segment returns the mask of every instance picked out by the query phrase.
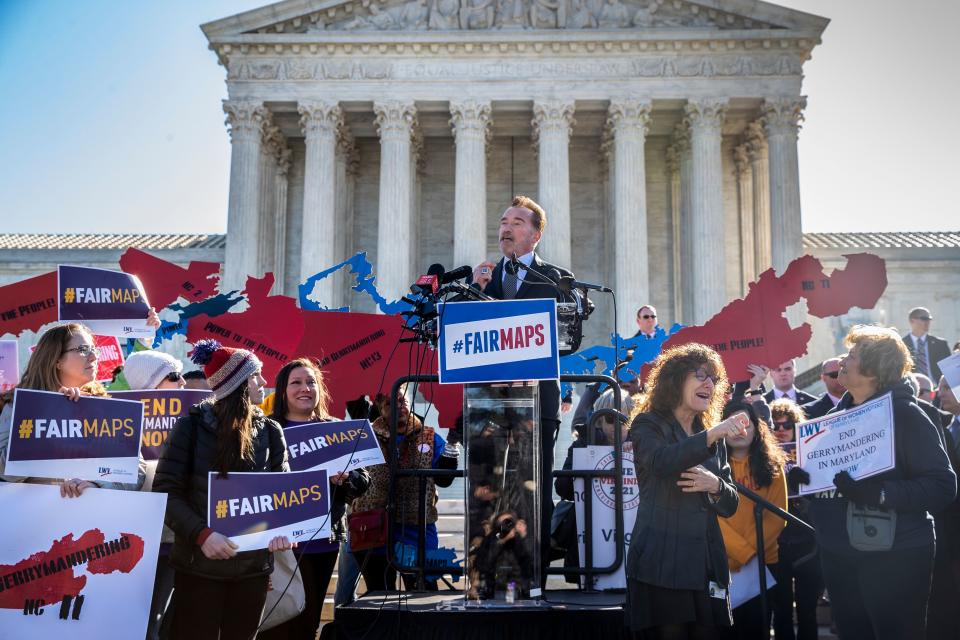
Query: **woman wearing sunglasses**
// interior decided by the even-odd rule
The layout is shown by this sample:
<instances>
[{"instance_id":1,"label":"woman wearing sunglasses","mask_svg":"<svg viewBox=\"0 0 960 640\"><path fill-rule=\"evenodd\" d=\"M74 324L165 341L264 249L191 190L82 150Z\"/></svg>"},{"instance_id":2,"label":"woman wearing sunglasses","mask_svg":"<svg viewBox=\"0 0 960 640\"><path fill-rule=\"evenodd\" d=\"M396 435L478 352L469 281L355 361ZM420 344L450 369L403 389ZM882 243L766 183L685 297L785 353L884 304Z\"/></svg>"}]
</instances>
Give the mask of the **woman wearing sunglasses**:
<instances>
[{"instance_id":1,"label":"woman wearing sunglasses","mask_svg":"<svg viewBox=\"0 0 960 640\"><path fill-rule=\"evenodd\" d=\"M81 396L108 396L105 389L97 380L98 354L92 333L82 324L70 323L52 327L43 334L28 362L17 388L61 393L72 401L78 401ZM145 470L142 459L136 484L96 482L75 478L62 481L49 479L1 476L3 480L47 484L59 483L62 497L79 497L87 488L96 487L131 490L138 490L144 484ZM0 474L2 474L7 454L8 441L13 417L12 390L0 397Z\"/></svg>"},{"instance_id":2,"label":"woman wearing sunglasses","mask_svg":"<svg viewBox=\"0 0 960 640\"><path fill-rule=\"evenodd\" d=\"M729 582L727 557L717 517L731 517L738 508L738 497L727 461L725 439L746 433L746 415L739 413L724 422L719 420L727 383L725 370L718 354L706 345L688 344L667 350L656 359L648 380L649 390L629 431L640 498L627 561L628 594L625 607L626 623L637 637L661 639L717 638L717 628L732 625L727 589Z\"/></svg>"}]
</instances>

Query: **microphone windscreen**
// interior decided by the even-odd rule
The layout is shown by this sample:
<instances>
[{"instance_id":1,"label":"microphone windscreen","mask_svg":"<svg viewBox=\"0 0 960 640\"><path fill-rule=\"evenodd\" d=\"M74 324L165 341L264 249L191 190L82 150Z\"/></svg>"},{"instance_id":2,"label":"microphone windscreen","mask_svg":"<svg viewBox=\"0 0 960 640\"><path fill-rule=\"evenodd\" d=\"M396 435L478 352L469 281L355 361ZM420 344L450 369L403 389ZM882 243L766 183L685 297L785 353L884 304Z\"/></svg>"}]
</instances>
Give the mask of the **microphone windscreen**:
<instances>
[{"instance_id":1,"label":"microphone windscreen","mask_svg":"<svg viewBox=\"0 0 960 640\"><path fill-rule=\"evenodd\" d=\"M427 275L437 276L442 278L445 272L445 268L440 263L434 263L428 268Z\"/></svg>"}]
</instances>

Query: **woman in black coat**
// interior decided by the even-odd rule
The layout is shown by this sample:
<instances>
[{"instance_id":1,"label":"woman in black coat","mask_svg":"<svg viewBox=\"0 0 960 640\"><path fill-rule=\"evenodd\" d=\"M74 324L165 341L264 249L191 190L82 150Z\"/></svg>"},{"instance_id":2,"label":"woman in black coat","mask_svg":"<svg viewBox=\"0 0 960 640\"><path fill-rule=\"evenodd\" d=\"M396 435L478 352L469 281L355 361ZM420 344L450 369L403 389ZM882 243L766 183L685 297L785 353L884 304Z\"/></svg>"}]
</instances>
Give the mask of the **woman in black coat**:
<instances>
[{"instance_id":1,"label":"woman in black coat","mask_svg":"<svg viewBox=\"0 0 960 640\"><path fill-rule=\"evenodd\" d=\"M256 405L263 401L265 379L260 375L261 363L250 351L224 348L217 341L205 340L197 343L191 359L203 366L216 400L191 407L190 414L177 421L159 459L152 491L168 493L166 523L176 534L169 561L175 570L172 637L196 640L249 640L257 630L266 598L269 576L273 568L273 552L292 548L287 538L279 536L270 541L268 549L240 552L230 539L207 526L208 474L214 471L225 477L229 472L289 472L284 436L279 425L265 417Z\"/></svg>"},{"instance_id":2,"label":"woman in black coat","mask_svg":"<svg viewBox=\"0 0 960 640\"><path fill-rule=\"evenodd\" d=\"M729 575L727 557L716 516L729 517L736 512L739 501L728 464L724 439L745 433L745 416L739 413L718 424L727 383L724 367L717 353L705 345L692 343L669 349L658 357L648 379L649 390L629 431L640 497L626 567L627 582L626 623L638 636L660 639L713 638L717 627L731 626L728 591Z\"/></svg>"},{"instance_id":3,"label":"woman in black coat","mask_svg":"<svg viewBox=\"0 0 960 640\"><path fill-rule=\"evenodd\" d=\"M811 513L821 551L823 573L839 635L845 639L924 639L935 546L934 523L931 514L945 508L956 495L956 477L942 443L940 433L917 403L905 378L912 366L912 358L896 331L874 326L856 326L843 341L850 351L842 360L838 378L847 390L834 412L846 410L890 393L892 398L895 469L868 478L855 481L845 470L834 477L835 490L811 498ZM872 549L863 551L854 525L852 535L848 528L848 511L852 504L872 508L871 517L888 523L893 515L892 527L872 526L864 531ZM885 549L877 548L885 529L892 529Z\"/></svg>"}]
</instances>

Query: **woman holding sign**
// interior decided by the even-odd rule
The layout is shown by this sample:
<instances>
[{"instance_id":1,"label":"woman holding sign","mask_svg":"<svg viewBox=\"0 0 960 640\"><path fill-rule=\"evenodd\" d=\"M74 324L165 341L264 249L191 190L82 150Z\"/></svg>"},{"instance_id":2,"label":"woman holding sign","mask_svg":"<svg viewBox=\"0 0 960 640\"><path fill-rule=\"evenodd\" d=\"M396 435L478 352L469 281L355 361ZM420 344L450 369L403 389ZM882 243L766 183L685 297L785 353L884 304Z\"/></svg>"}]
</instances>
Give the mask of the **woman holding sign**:
<instances>
[{"instance_id":1,"label":"woman holding sign","mask_svg":"<svg viewBox=\"0 0 960 640\"><path fill-rule=\"evenodd\" d=\"M956 495L956 479L936 428L918 405L905 378L914 363L904 343L894 330L872 326L856 326L843 341L850 351L842 360L838 378L848 391L832 413L846 411L890 393L892 398L895 469L856 481L845 470L834 477L835 490L811 500L811 513L821 551L823 573L840 638L902 639L923 638L935 548L934 523L930 514L944 508ZM801 466L818 464L801 460ZM803 424L799 436L804 437Z\"/></svg>"},{"instance_id":2,"label":"woman holding sign","mask_svg":"<svg viewBox=\"0 0 960 640\"><path fill-rule=\"evenodd\" d=\"M312 540L299 552L306 599L306 608L300 616L262 634L263 638L312 638L319 626L326 592L337 560L340 543L345 539L343 519L347 503L360 496L367 490L370 482L369 473L364 469L356 469L349 472L330 472L332 540ZM273 411L270 417L285 428L300 425L335 420L328 413L329 393L325 385L323 373L310 358L299 358L286 363L277 374Z\"/></svg>"},{"instance_id":3,"label":"woman holding sign","mask_svg":"<svg viewBox=\"0 0 960 640\"><path fill-rule=\"evenodd\" d=\"M727 558L717 517L731 517L738 508L738 495L732 483L724 440L746 433L745 417L742 413L720 423L719 419L728 380L720 357L710 347L693 343L669 349L658 357L648 378L649 391L629 431L640 498L626 566L628 589L625 611L627 624L638 637L662 639L715 638L719 627L730 627L731 619L727 589L729 578Z\"/></svg>"},{"instance_id":4,"label":"woman holding sign","mask_svg":"<svg viewBox=\"0 0 960 640\"><path fill-rule=\"evenodd\" d=\"M195 346L191 360L204 367L215 400L192 407L190 413L177 421L159 459L153 490L168 494L166 524L175 532L175 541L170 553L170 561L175 570L172 637L206 640L251 638L256 634L267 593L268 580L273 568L273 551L292 548L287 538L279 536L270 541L268 549L237 553L237 544L207 526L208 473L213 472L289 472L282 428L276 422L265 417L256 405L263 401L265 380L260 373L262 365L251 351L223 347L215 340L201 340Z\"/></svg>"},{"instance_id":5,"label":"woman holding sign","mask_svg":"<svg viewBox=\"0 0 960 640\"><path fill-rule=\"evenodd\" d=\"M67 323L50 328L43 334L28 362L17 388L61 393L75 402L82 396L108 396L105 388L96 381L98 360L98 354L92 333L84 325L77 323ZM77 478L61 481L61 497L79 497L87 488L96 487L115 489L137 490L144 482L145 468L141 458L137 484L130 484L107 482L99 483ZM13 414L12 402L14 390L0 396L0 474L5 464ZM6 481L33 482L50 484L60 482L45 479L1 476Z\"/></svg>"}]
</instances>

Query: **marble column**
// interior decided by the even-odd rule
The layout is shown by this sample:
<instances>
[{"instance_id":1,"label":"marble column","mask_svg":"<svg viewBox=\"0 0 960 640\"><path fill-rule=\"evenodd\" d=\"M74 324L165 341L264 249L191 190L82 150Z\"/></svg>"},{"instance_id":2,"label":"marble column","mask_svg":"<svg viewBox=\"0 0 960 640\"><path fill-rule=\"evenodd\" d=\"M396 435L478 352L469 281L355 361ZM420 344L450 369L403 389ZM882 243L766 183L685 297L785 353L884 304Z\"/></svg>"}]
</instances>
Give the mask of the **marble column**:
<instances>
[{"instance_id":1,"label":"marble column","mask_svg":"<svg viewBox=\"0 0 960 640\"><path fill-rule=\"evenodd\" d=\"M278 149L275 159L276 165L274 189L274 229L275 239L274 252L275 256L274 269L277 291L285 295L292 295L296 298L297 292L288 290L286 286L286 265L288 250L286 243L286 232L288 189L288 177L291 161L290 163L291 150L284 144Z\"/></svg>"},{"instance_id":2,"label":"marble column","mask_svg":"<svg viewBox=\"0 0 960 640\"><path fill-rule=\"evenodd\" d=\"M749 284L756 279L756 272L755 265L753 191L751 167L748 148L746 144L741 144L734 149L735 176L737 181L738 208L740 231L741 279L741 296L747 292Z\"/></svg>"},{"instance_id":3,"label":"marble column","mask_svg":"<svg viewBox=\"0 0 960 640\"><path fill-rule=\"evenodd\" d=\"M301 115L300 125L305 137L304 189L301 240L300 282L335 264L336 230L336 188L335 159L338 130L342 123L342 113L338 103L327 101L312 101L298 104L298 111ZM334 281L330 277L318 281L311 298L326 306L333 306Z\"/></svg>"},{"instance_id":4,"label":"marble column","mask_svg":"<svg viewBox=\"0 0 960 640\"><path fill-rule=\"evenodd\" d=\"M771 255L770 200L770 183L767 142L762 123L758 121L747 125L746 137L751 166L751 181L753 193L754 265L757 276L772 266Z\"/></svg>"},{"instance_id":5,"label":"marble column","mask_svg":"<svg viewBox=\"0 0 960 640\"><path fill-rule=\"evenodd\" d=\"M791 261L802 254L802 232L797 144L802 112L806 105L806 97L789 97L785 98L766 99L763 108L763 118L766 130L769 153L771 244L772 263L778 274L782 274Z\"/></svg>"},{"instance_id":6,"label":"marble column","mask_svg":"<svg viewBox=\"0 0 960 640\"><path fill-rule=\"evenodd\" d=\"M726 99L701 99L688 102L684 110L690 123L692 161L690 182L691 200L690 217L687 233L692 241L693 255L688 267L690 272L689 284L693 291L691 322L702 324L726 304L725 281L725 265L722 162L721 147L722 126L726 107Z\"/></svg>"},{"instance_id":7,"label":"marble column","mask_svg":"<svg viewBox=\"0 0 960 640\"><path fill-rule=\"evenodd\" d=\"M357 155L354 137L348 127L343 126L340 130L336 152L336 223L335 234L336 254L334 262L338 264L351 257L353 244L353 193L356 170ZM334 305L338 307L349 306L348 285L352 278L347 270L340 270L334 277Z\"/></svg>"},{"instance_id":8,"label":"marble column","mask_svg":"<svg viewBox=\"0 0 960 640\"><path fill-rule=\"evenodd\" d=\"M262 125L268 112L261 102L225 100L223 106L231 140L231 162L228 204L228 230L222 281L219 288L223 291L243 289L248 274L257 275L257 237L259 221L259 203L261 139Z\"/></svg>"},{"instance_id":9,"label":"marble column","mask_svg":"<svg viewBox=\"0 0 960 640\"><path fill-rule=\"evenodd\" d=\"M691 182L692 170L691 135L689 123L685 121L675 127L674 136L674 146L677 150L679 161L679 208L678 212L679 238L679 285L681 289L680 306L682 312L677 319L684 324L693 324L695 290L692 285L692 269L696 258L693 234L691 232L692 200Z\"/></svg>"},{"instance_id":10,"label":"marble column","mask_svg":"<svg viewBox=\"0 0 960 640\"><path fill-rule=\"evenodd\" d=\"M574 103L570 101L551 100L534 102L532 123L538 146L538 202L545 211L547 218L547 228L538 250L545 260L568 269L572 268L569 157L569 144L573 123Z\"/></svg>"},{"instance_id":11,"label":"marble column","mask_svg":"<svg viewBox=\"0 0 960 640\"><path fill-rule=\"evenodd\" d=\"M453 265L447 268L455 268L462 265L474 266L487 259L486 161L487 141L491 119L491 105L489 101L464 100L450 102L451 124L456 145L455 178L454 228Z\"/></svg>"},{"instance_id":12,"label":"marble column","mask_svg":"<svg viewBox=\"0 0 960 640\"><path fill-rule=\"evenodd\" d=\"M607 123L613 133L613 138L614 272L613 287L618 296L618 329L622 332L632 329L637 308L650 302L645 161L645 143L649 124L651 102L634 98L611 99Z\"/></svg>"},{"instance_id":13,"label":"marble column","mask_svg":"<svg viewBox=\"0 0 960 640\"><path fill-rule=\"evenodd\" d=\"M681 277L681 244L682 240L681 225L681 151L675 143L666 149L666 167L669 184L669 207L671 238L670 267L673 310L671 322L675 322L683 317Z\"/></svg>"},{"instance_id":14,"label":"marble column","mask_svg":"<svg viewBox=\"0 0 960 640\"><path fill-rule=\"evenodd\" d=\"M381 141L381 151L376 279L379 292L388 299L396 299L407 293L413 281L411 266L412 213L412 139L417 125L416 108L412 101L408 102L393 100L374 103L375 121Z\"/></svg>"}]
</instances>

